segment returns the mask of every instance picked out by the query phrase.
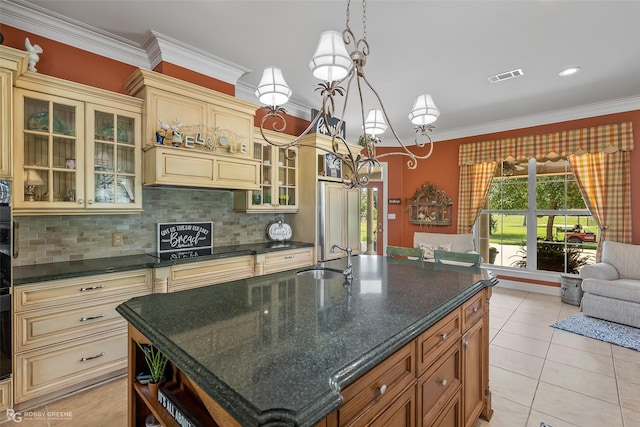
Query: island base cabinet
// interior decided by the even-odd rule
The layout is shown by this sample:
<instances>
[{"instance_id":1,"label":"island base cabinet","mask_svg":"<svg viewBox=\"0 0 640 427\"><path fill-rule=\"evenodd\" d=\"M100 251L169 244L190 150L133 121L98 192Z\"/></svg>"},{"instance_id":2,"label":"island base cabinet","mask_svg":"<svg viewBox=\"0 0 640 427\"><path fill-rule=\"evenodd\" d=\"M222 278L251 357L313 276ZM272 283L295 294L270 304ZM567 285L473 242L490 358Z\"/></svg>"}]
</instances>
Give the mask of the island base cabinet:
<instances>
[{"instance_id":1,"label":"island base cabinet","mask_svg":"<svg viewBox=\"0 0 640 427\"><path fill-rule=\"evenodd\" d=\"M11 378L0 382L0 411L4 411L12 406L12 382ZM3 420L0 418L0 422Z\"/></svg>"}]
</instances>

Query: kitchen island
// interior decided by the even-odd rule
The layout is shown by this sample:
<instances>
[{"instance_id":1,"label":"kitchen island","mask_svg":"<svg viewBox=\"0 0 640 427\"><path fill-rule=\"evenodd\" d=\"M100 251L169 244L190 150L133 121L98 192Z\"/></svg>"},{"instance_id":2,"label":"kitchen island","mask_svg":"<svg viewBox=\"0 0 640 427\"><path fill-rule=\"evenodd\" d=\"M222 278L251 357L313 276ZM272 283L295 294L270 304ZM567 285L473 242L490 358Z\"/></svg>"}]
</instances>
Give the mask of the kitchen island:
<instances>
[{"instance_id":1,"label":"kitchen island","mask_svg":"<svg viewBox=\"0 0 640 427\"><path fill-rule=\"evenodd\" d=\"M481 269L385 258L377 256L354 257L352 281L340 276L323 280L289 271L168 294L156 294L133 298L116 308L129 323L129 422L131 426L143 424L148 413L153 413L169 425L178 425L158 403L150 398L148 388L135 381L135 374L145 366L135 341L150 342L168 356L172 369L164 393L173 394L182 405L181 415L190 414L203 425L330 425L365 424L399 414L416 424L469 425L481 414L487 419L492 414L488 384L488 298L495 279ZM345 267L345 259L325 263L320 266L341 270ZM440 389L431 393L430 379L438 382ZM403 408L385 416L383 409ZM475 395L477 402L465 402ZM474 351L465 358L467 349Z\"/></svg>"}]
</instances>

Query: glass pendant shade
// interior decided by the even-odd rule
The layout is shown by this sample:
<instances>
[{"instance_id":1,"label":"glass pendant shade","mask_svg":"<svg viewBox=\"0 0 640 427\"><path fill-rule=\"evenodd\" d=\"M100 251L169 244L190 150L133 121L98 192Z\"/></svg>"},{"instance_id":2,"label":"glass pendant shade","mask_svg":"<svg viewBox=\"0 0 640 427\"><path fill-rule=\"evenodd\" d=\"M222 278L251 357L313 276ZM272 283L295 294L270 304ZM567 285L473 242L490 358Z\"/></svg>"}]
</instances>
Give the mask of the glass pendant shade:
<instances>
[{"instance_id":1,"label":"glass pendant shade","mask_svg":"<svg viewBox=\"0 0 640 427\"><path fill-rule=\"evenodd\" d=\"M413 108L408 116L411 122L415 125L427 125L436 121L441 111L436 106L430 94L423 94L416 98Z\"/></svg>"},{"instance_id":2,"label":"glass pendant shade","mask_svg":"<svg viewBox=\"0 0 640 427\"><path fill-rule=\"evenodd\" d=\"M309 67L315 77L324 81L334 81L342 79L348 75L352 65L351 59L340 33L336 31L327 31L322 33L317 48L313 57L309 64Z\"/></svg>"},{"instance_id":3,"label":"glass pendant shade","mask_svg":"<svg viewBox=\"0 0 640 427\"><path fill-rule=\"evenodd\" d=\"M384 119L383 113L381 110L371 109L368 113L367 117L364 124L364 130L366 134L373 135L378 135L383 133L387 129L387 125Z\"/></svg>"},{"instance_id":4,"label":"glass pendant shade","mask_svg":"<svg viewBox=\"0 0 640 427\"><path fill-rule=\"evenodd\" d=\"M289 99L292 93L285 81L281 69L274 67L269 67L264 70L262 78L255 92L255 94L261 103L265 105L276 106L284 105Z\"/></svg>"}]
</instances>

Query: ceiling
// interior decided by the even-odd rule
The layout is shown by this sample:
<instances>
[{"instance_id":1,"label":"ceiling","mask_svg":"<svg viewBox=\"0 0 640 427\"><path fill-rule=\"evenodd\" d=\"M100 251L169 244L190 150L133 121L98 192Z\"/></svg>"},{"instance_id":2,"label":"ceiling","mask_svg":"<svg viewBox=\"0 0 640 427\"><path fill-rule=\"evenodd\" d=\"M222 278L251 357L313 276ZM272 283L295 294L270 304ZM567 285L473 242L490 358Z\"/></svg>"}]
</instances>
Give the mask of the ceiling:
<instances>
[{"instance_id":1,"label":"ceiling","mask_svg":"<svg viewBox=\"0 0 640 427\"><path fill-rule=\"evenodd\" d=\"M507 0L435 1L367 0L367 39L371 47L364 73L382 99L393 126L403 138L412 138L412 127L407 116L417 95L430 92L441 112L432 136L438 140L640 108L640 0L614 1ZM123 38L139 45L151 30L250 70L239 78L238 88L253 89L259 82L264 66L279 65L293 93L292 101L303 109L318 108L320 98L314 90L316 82L307 67L322 30L344 30L346 2L335 0L260 1L40 0L19 2L35 5ZM351 94L347 116L347 138L359 134L360 111L356 96ZM362 4L355 0L351 7L351 27L357 37L362 37ZM519 68L525 73L522 77L495 83L488 83L487 76ZM570 77L559 77L558 73L569 66L580 66L583 70ZM365 111L373 106L372 95L365 93ZM383 143L392 140L388 129L382 136ZM250 98L252 90L244 90L244 97Z\"/></svg>"}]
</instances>

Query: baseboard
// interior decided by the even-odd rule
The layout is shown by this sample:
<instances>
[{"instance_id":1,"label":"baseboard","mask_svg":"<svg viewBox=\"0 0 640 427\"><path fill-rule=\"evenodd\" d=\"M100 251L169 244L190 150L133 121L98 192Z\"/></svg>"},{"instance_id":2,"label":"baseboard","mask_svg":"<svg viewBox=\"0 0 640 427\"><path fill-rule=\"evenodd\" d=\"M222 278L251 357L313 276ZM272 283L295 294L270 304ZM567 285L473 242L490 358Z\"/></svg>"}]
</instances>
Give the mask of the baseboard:
<instances>
[{"instance_id":1,"label":"baseboard","mask_svg":"<svg viewBox=\"0 0 640 427\"><path fill-rule=\"evenodd\" d=\"M537 284L518 281L499 279L497 286L506 288L538 293L557 296L561 296L561 289L558 287L541 285Z\"/></svg>"}]
</instances>

